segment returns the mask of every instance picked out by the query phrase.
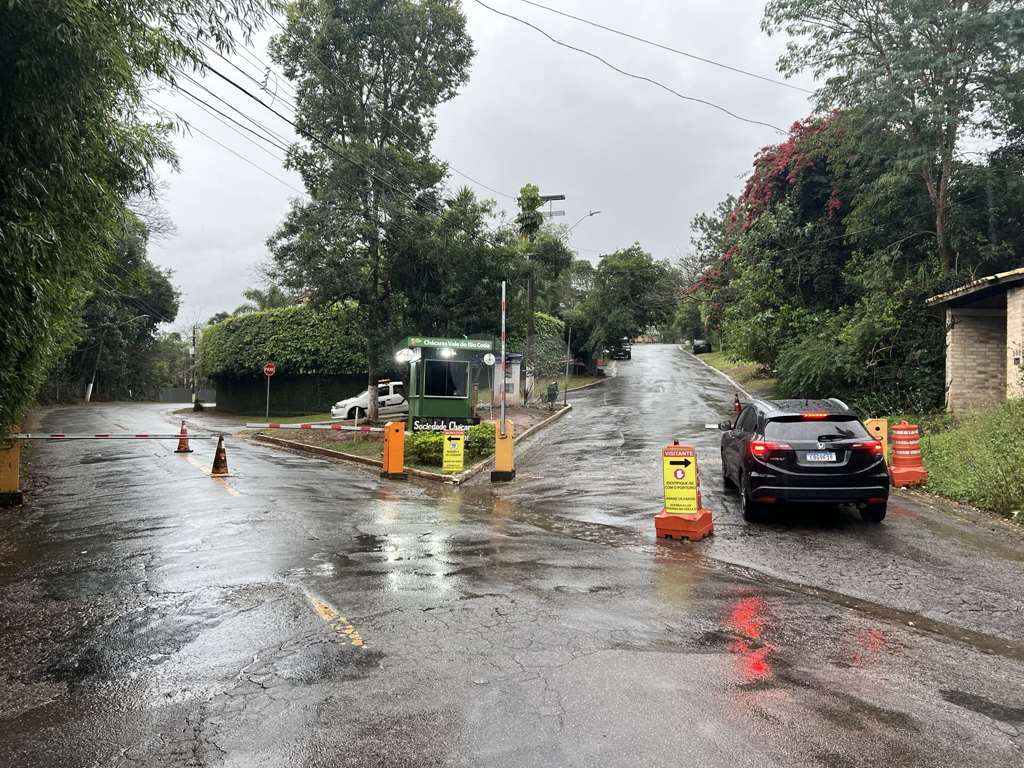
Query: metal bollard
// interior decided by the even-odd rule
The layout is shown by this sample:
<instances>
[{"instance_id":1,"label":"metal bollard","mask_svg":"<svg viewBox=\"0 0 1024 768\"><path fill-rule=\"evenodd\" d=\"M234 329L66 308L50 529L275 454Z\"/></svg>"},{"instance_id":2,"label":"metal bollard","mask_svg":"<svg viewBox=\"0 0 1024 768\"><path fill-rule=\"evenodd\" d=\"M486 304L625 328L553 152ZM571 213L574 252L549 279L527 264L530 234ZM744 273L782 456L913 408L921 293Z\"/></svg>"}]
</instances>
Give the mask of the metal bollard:
<instances>
[{"instance_id":1,"label":"metal bollard","mask_svg":"<svg viewBox=\"0 0 1024 768\"><path fill-rule=\"evenodd\" d=\"M13 506L23 503L23 493L20 487L20 453L21 449L19 440L0 441L0 506ZM14 425L12 432L17 433L20 428Z\"/></svg>"},{"instance_id":2,"label":"metal bollard","mask_svg":"<svg viewBox=\"0 0 1024 768\"><path fill-rule=\"evenodd\" d=\"M504 433L503 435L500 422L496 420L495 449L495 469L491 473L491 482L507 482L513 480L516 474L514 467L513 444L513 422L506 419Z\"/></svg>"},{"instance_id":3,"label":"metal bollard","mask_svg":"<svg viewBox=\"0 0 1024 768\"><path fill-rule=\"evenodd\" d=\"M383 464L380 477L391 479L408 479L408 474L404 468L404 444L405 422L388 422L384 428L384 441Z\"/></svg>"}]
</instances>

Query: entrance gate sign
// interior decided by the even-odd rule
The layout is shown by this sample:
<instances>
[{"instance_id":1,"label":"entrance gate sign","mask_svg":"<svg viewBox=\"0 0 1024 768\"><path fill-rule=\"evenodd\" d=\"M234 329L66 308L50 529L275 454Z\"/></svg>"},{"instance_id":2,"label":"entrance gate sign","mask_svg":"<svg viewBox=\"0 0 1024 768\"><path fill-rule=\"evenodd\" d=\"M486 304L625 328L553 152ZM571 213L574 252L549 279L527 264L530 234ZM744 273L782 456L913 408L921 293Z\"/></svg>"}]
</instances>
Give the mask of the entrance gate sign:
<instances>
[{"instance_id":1,"label":"entrance gate sign","mask_svg":"<svg viewBox=\"0 0 1024 768\"><path fill-rule=\"evenodd\" d=\"M443 463L442 471L446 473L458 473L463 471L464 467L465 439L465 432L461 430L449 430L444 433Z\"/></svg>"},{"instance_id":2,"label":"entrance gate sign","mask_svg":"<svg viewBox=\"0 0 1024 768\"><path fill-rule=\"evenodd\" d=\"M695 515L699 513L697 474L697 459L695 450L688 446L674 445L663 448L664 512L671 514Z\"/></svg>"}]
</instances>

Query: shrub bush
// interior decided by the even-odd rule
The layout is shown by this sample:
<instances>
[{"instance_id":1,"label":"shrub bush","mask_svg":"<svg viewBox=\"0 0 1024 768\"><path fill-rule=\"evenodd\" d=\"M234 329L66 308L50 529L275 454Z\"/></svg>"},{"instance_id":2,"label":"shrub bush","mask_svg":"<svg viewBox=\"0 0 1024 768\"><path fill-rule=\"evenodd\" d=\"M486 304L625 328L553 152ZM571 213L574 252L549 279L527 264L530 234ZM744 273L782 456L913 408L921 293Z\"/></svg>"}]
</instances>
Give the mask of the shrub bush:
<instances>
[{"instance_id":1,"label":"shrub bush","mask_svg":"<svg viewBox=\"0 0 1024 768\"><path fill-rule=\"evenodd\" d=\"M407 435L405 442L405 454L407 462L426 466L443 466L444 432L420 432ZM467 431L465 452L467 464L475 463L493 453L495 436L495 426L490 423L482 423L471 427Z\"/></svg>"},{"instance_id":2,"label":"shrub bush","mask_svg":"<svg viewBox=\"0 0 1024 768\"><path fill-rule=\"evenodd\" d=\"M356 308L351 305L340 303L330 307L298 305L230 317L205 329L200 344L200 358L204 376L262 377L262 365L273 359L280 374L365 374L367 367L365 335Z\"/></svg>"}]
</instances>

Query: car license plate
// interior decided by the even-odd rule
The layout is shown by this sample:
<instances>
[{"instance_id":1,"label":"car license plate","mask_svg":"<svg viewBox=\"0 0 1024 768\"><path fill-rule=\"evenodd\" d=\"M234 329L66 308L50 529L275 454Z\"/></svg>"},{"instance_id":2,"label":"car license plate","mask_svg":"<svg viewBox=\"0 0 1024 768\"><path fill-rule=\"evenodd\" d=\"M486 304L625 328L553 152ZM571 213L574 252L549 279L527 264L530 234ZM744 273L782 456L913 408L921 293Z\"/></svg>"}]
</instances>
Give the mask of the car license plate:
<instances>
[{"instance_id":1,"label":"car license plate","mask_svg":"<svg viewBox=\"0 0 1024 768\"><path fill-rule=\"evenodd\" d=\"M810 462L836 462L836 453L832 451L821 451L819 452L807 452L807 460Z\"/></svg>"}]
</instances>

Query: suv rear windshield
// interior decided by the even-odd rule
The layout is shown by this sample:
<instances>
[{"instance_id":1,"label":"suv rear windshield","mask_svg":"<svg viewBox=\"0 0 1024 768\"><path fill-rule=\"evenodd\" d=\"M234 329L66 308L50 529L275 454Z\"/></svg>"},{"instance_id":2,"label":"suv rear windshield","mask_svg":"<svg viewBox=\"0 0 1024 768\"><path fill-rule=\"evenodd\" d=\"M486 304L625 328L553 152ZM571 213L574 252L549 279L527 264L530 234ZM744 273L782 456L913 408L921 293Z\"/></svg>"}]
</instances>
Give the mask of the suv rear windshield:
<instances>
[{"instance_id":1,"label":"suv rear windshield","mask_svg":"<svg viewBox=\"0 0 1024 768\"><path fill-rule=\"evenodd\" d=\"M822 438L829 440L858 439L872 439L869 434L856 418L839 416L821 420L809 420L798 417L769 420L765 427L765 438L785 441L817 441Z\"/></svg>"}]
</instances>

